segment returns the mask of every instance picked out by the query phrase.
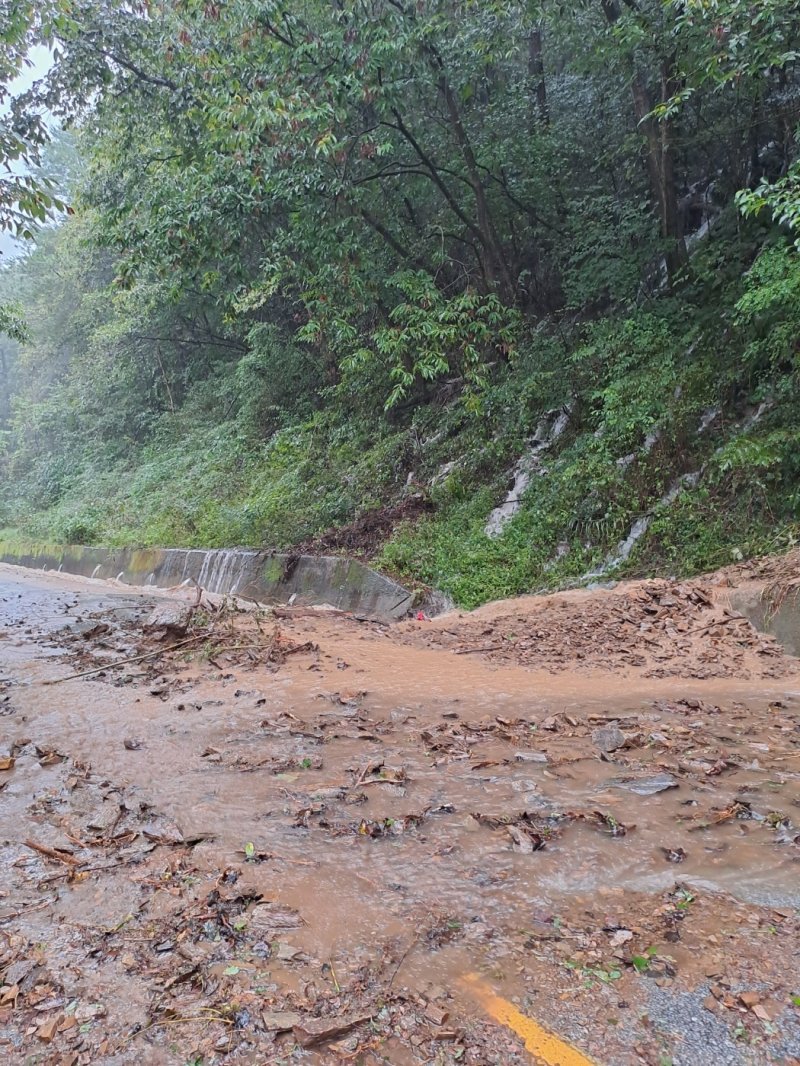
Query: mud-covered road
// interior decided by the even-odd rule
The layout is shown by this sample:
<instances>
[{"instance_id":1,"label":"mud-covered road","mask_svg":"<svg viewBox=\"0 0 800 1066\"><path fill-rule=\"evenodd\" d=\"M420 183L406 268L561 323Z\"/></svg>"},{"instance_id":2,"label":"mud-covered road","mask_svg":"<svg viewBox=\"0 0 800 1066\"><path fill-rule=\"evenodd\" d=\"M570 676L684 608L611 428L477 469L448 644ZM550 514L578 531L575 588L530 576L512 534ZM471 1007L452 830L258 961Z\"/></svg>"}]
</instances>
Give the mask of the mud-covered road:
<instances>
[{"instance_id":1,"label":"mud-covered road","mask_svg":"<svg viewBox=\"0 0 800 1066\"><path fill-rule=\"evenodd\" d=\"M204 1065L220 1063L495 1064L702 1066L800 1062L800 665L734 613L707 586L658 583L494 605L473 614L384 626L340 614L301 608L241 613L185 590L168 595L0 565L0 1063Z\"/></svg>"}]
</instances>

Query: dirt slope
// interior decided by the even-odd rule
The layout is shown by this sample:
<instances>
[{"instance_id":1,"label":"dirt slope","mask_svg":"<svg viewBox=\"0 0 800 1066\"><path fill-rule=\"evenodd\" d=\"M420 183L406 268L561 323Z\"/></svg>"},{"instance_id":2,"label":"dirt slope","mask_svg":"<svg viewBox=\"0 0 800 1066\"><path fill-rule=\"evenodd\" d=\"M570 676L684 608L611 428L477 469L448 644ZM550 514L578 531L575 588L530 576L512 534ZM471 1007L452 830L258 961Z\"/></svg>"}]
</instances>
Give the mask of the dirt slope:
<instances>
[{"instance_id":1,"label":"dirt slope","mask_svg":"<svg viewBox=\"0 0 800 1066\"><path fill-rule=\"evenodd\" d=\"M431 647L445 647L459 654L482 655L495 662L520 664L536 670L593 672L634 670L645 677L714 678L748 679L787 676L798 668L773 637L758 632L745 617L726 606L729 589L709 581L675 582L652 580L621 584L615 588L571 592L492 603L469 614L450 613L434 620L404 623L400 628L409 641Z\"/></svg>"}]
</instances>

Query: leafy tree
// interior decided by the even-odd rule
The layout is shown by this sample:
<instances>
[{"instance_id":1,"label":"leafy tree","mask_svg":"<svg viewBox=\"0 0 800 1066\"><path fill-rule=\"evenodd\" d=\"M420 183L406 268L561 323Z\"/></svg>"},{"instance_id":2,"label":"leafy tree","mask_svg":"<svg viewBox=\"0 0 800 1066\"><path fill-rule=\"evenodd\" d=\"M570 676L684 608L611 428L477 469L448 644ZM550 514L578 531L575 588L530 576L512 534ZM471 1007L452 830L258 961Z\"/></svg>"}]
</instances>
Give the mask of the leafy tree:
<instances>
[{"instance_id":1,"label":"leafy tree","mask_svg":"<svg viewBox=\"0 0 800 1066\"><path fill-rule=\"evenodd\" d=\"M48 195L69 198L76 215L40 233L36 249L0 276L3 299L24 309L30 336L0 345L5 480L26 526L85 539L294 542L423 485L442 511L393 558L426 577L479 560L489 573L451 579L465 600L586 572L665 498L676 504L675 477L707 470L707 498L687 504L685 533L670 540L655 518L661 558L715 559L721 543L767 515L789 521L797 494L793 445L798 408L795 251L785 235L798 225L799 10L788 0L446 0L228 0L70 0L11 4L2 83L7 86L34 40L52 48L53 68L4 118L23 158L34 159L45 135L44 113L69 128L32 179L37 208L12 201L18 223L47 216ZM505 542L487 545L485 517L508 490L507 473L532 435L549 432L558 409L569 409L568 427L552 448ZM727 508L736 514L712 550L695 525L719 529Z\"/></svg>"},{"instance_id":2,"label":"leafy tree","mask_svg":"<svg viewBox=\"0 0 800 1066\"><path fill-rule=\"evenodd\" d=\"M64 206L52 192L52 182L30 172L39 163L39 151L49 138L46 123L41 111L33 110L21 111L11 97L11 88L16 78L30 65L29 52L35 43L48 39L52 28L64 24L64 16L58 3L34 3L27 0L4 0L0 5L0 164L5 172L0 178L0 229L28 238L33 237L36 224L45 222L52 214Z\"/></svg>"}]
</instances>

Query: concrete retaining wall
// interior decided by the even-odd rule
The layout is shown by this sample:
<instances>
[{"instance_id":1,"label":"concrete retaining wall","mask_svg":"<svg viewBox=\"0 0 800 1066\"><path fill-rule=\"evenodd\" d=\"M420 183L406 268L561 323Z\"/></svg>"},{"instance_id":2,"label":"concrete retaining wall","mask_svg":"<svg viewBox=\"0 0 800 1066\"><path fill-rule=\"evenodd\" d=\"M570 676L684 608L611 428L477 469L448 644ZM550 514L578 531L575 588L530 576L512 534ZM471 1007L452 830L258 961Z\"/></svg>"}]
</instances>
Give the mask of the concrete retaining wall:
<instances>
[{"instance_id":1,"label":"concrete retaining wall","mask_svg":"<svg viewBox=\"0 0 800 1066\"><path fill-rule=\"evenodd\" d=\"M730 596L731 607L747 617L753 626L761 631L772 634L789 654L800 657L800 591L787 596L777 610L772 610L768 602L764 600L760 590L743 589L735 591Z\"/></svg>"},{"instance_id":2,"label":"concrete retaining wall","mask_svg":"<svg viewBox=\"0 0 800 1066\"><path fill-rule=\"evenodd\" d=\"M256 602L281 603L296 595L297 602L310 605L330 604L341 609L385 621L401 619L411 607L412 594L397 583L354 560L343 557L275 554L265 550L238 549L200 550L174 549L117 549L27 544L5 544L0 540L0 561L37 569L52 569L89 577L114 578L133 585L175 586L185 581L197 583L212 593L236 595Z\"/></svg>"}]
</instances>

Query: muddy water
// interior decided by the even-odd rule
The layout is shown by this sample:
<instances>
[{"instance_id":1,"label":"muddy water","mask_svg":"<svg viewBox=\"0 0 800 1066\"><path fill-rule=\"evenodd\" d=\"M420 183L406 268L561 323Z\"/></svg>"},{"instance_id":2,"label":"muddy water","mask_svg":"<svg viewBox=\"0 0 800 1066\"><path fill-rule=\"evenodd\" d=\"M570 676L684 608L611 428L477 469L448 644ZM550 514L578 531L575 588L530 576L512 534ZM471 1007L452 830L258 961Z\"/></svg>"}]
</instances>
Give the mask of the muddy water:
<instances>
[{"instance_id":1,"label":"muddy water","mask_svg":"<svg viewBox=\"0 0 800 1066\"><path fill-rule=\"evenodd\" d=\"M229 668L191 658L162 677L137 664L104 678L43 684L72 671L58 631L96 618L136 621L153 606L149 595L90 582L3 569L0 575L0 651L9 700L0 723L3 748L16 743L21 752L0 796L1 829L15 860L25 836L55 847L81 815L73 796L55 824L48 811L67 772L62 765L41 766L30 745L91 765L94 775L175 823L185 838L206 838L192 848L193 878L237 868L237 887L296 909L304 923L287 935L299 958L271 959L270 980L287 996L300 996L318 967L332 966L340 984L368 967L390 973L392 987L444 987L456 1013L474 1014L462 986L467 969L492 975L508 996L525 999L537 967L552 971L595 928L633 926L658 946L662 927L650 920L678 881L704 900L731 902L705 904L703 935L726 936L749 904L792 909L800 904L797 834L800 821L800 677L746 683L536 674L398 644L389 630L329 617L302 617L281 624L298 640L314 640L319 651L291 658L277 670ZM108 883L54 884L37 897L25 888L18 931L34 940L52 937L66 954L88 924L112 929L141 905L141 886L126 875ZM124 997L117 1025L146 1024L147 989L106 962L86 984ZM584 1003L580 1026L550 1001L536 1005L549 1024L593 1047L592 1009ZM527 811L546 837L542 850L520 854L503 823ZM601 758L591 733L619 720L630 745ZM9 864L0 882L12 912L21 891L17 868ZM697 946L671 943L671 957L691 975ZM650 796L629 791L671 773L676 786ZM173 901L159 888L163 901L147 904L151 922L169 915ZM575 993L575 969L556 969L561 996ZM399 1044L383 1062L430 1061ZM112 626L106 651L123 656L127 637ZM617 1050L604 1062L648 1061ZM529 947L532 928L546 947L544 955ZM509 1052L468 1061L514 1062ZM736 943L752 970L751 947ZM151 1061L171 1062L162 1045ZM686 857L670 863L663 850ZM722 817L737 802L738 815Z\"/></svg>"}]
</instances>

